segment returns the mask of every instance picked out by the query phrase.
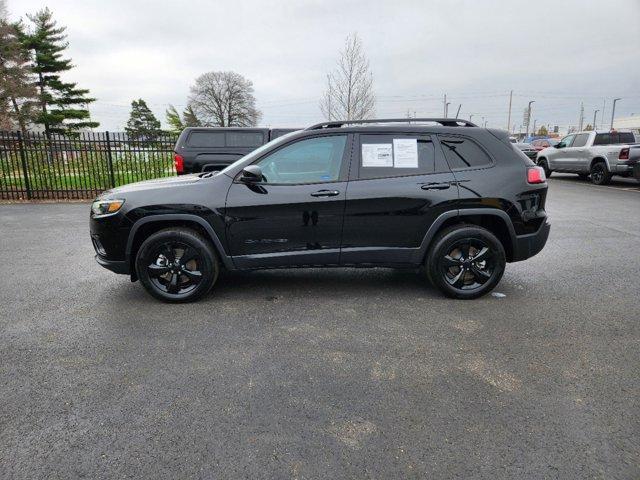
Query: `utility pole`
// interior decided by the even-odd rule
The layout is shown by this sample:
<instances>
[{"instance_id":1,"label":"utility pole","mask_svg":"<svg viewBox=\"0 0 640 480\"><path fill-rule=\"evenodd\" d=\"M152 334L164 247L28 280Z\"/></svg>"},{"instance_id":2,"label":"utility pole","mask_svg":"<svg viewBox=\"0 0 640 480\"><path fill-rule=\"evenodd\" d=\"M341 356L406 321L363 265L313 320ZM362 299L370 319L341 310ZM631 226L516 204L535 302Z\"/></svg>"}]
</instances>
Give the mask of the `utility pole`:
<instances>
[{"instance_id":1,"label":"utility pole","mask_svg":"<svg viewBox=\"0 0 640 480\"><path fill-rule=\"evenodd\" d=\"M612 112L610 129L613 130L613 126L615 113L616 104L618 100L621 100L621 98L615 98L613 101Z\"/></svg>"},{"instance_id":2,"label":"utility pole","mask_svg":"<svg viewBox=\"0 0 640 480\"><path fill-rule=\"evenodd\" d=\"M447 116L447 96L445 92L444 96L443 105L443 114L446 119Z\"/></svg>"},{"instance_id":3,"label":"utility pole","mask_svg":"<svg viewBox=\"0 0 640 480\"><path fill-rule=\"evenodd\" d=\"M507 126L507 130L509 133L510 129L511 116L512 108L512 100L513 90L510 91L509 102L508 119Z\"/></svg>"},{"instance_id":4,"label":"utility pole","mask_svg":"<svg viewBox=\"0 0 640 480\"><path fill-rule=\"evenodd\" d=\"M536 102L534 101L529 101L527 109L527 115L526 130L525 137L526 139L529 135L529 130L531 115L531 105Z\"/></svg>"},{"instance_id":5,"label":"utility pole","mask_svg":"<svg viewBox=\"0 0 640 480\"><path fill-rule=\"evenodd\" d=\"M605 125L604 121L605 109L606 103L606 99L603 99L603 106L601 116L601 123L603 126L603 128L605 128L604 125Z\"/></svg>"},{"instance_id":6,"label":"utility pole","mask_svg":"<svg viewBox=\"0 0 640 480\"><path fill-rule=\"evenodd\" d=\"M581 102L581 106L579 120L578 125L579 123L579 131L583 131L584 115L584 104L585 103Z\"/></svg>"},{"instance_id":7,"label":"utility pole","mask_svg":"<svg viewBox=\"0 0 640 480\"><path fill-rule=\"evenodd\" d=\"M451 102L447 102L445 105L445 118L448 118L448 108Z\"/></svg>"},{"instance_id":8,"label":"utility pole","mask_svg":"<svg viewBox=\"0 0 640 480\"><path fill-rule=\"evenodd\" d=\"M597 130L596 125L597 113L601 110L597 109L594 111L593 124L592 126L594 131Z\"/></svg>"},{"instance_id":9,"label":"utility pole","mask_svg":"<svg viewBox=\"0 0 640 480\"><path fill-rule=\"evenodd\" d=\"M459 118L459 112L460 114L461 106L462 104L459 104L455 118Z\"/></svg>"}]
</instances>

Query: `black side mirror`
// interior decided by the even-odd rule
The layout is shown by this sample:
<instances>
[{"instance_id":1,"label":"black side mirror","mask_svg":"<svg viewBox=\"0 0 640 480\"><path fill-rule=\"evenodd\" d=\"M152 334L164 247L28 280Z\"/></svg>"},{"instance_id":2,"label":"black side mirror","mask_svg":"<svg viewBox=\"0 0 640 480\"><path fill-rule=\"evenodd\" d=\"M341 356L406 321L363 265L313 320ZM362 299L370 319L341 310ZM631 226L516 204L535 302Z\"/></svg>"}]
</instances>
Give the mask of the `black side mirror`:
<instances>
[{"instance_id":1,"label":"black side mirror","mask_svg":"<svg viewBox=\"0 0 640 480\"><path fill-rule=\"evenodd\" d=\"M564 143L561 142L557 144L556 143L555 148L560 149L565 147Z\"/></svg>"},{"instance_id":2,"label":"black side mirror","mask_svg":"<svg viewBox=\"0 0 640 480\"><path fill-rule=\"evenodd\" d=\"M249 165L243 169L241 174L240 181L247 183L258 183L263 180L263 176L262 171L260 166L256 165Z\"/></svg>"}]
</instances>

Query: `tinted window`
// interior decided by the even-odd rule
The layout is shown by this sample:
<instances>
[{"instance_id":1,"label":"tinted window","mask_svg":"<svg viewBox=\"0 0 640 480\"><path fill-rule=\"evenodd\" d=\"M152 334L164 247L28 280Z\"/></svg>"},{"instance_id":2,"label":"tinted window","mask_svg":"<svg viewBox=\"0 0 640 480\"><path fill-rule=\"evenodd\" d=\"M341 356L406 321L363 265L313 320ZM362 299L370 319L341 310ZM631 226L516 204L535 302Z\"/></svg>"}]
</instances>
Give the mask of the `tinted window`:
<instances>
[{"instance_id":1,"label":"tinted window","mask_svg":"<svg viewBox=\"0 0 640 480\"><path fill-rule=\"evenodd\" d=\"M565 137L560 141L562 142L565 147L569 147L572 146L572 143L575 137L575 135L569 135Z\"/></svg>"},{"instance_id":2,"label":"tinted window","mask_svg":"<svg viewBox=\"0 0 640 480\"><path fill-rule=\"evenodd\" d=\"M582 147L586 145L589 137L589 134L584 133L582 134L577 134L572 145L572 147Z\"/></svg>"},{"instance_id":3,"label":"tinted window","mask_svg":"<svg viewBox=\"0 0 640 480\"><path fill-rule=\"evenodd\" d=\"M635 137L633 133L631 132L620 132L619 134L619 138L618 143L624 144L627 143L635 143Z\"/></svg>"},{"instance_id":4,"label":"tinted window","mask_svg":"<svg viewBox=\"0 0 640 480\"><path fill-rule=\"evenodd\" d=\"M598 133L600 134L596 134L593 145L609 145L611 142L611 137L609 133Z\"/></svg>"},{"instance_id":5,"label":"tinted window","mask_svg":"<svg viewBox=\"0 0 640 480\"><path fill-rule=\"evenodd\" d=\"M262 145L264 142L263 133L259 132L227 132L226 135L226 145L230 147L256 147Z\"/></svg>"},{"instance_id":6,"label":"tinted window","mask_svg":"<svg viewBox=\"0 0 640 480\"><path fill-rule=\"evenodd\" d=\"M202 148L203 147L225 147L225 134L222 132L215 132L195 131L190 133L186 144L190 147Z\"/></svg>"},{"instance_id":7,"label":"tinted window","mask_svg":"<svg viewBox=\"0 0 640 480\"><path fill-rule=\"evenodd\" d=\"M435 155L433 141L427 136L395 135L360 135L360 160L358 178L363 179L381 178L414 175L434 173ZM373 164L377 162L378 164L387 163L383 166Z\"/></svg>"},{"instance_id":8,"label":"tinted window","mask_svg":"<svg viewBox=\"0 0 640 480\"><path fill-rule=\"evenodd\" d=\"M438 137L442 146L446 159L451 169L472 168L486 166L491 164L491 158L474 142L467 138L455 136L445 136L443 135Z\"/></svg>"},{"instance_id":9,"label":"tinted window","mask_svg":"<svg viewBox=\"0 0 640 480\"><path fill-rule=\"evenodd\" d=\"M262 169L265 183L280 184L314 183L335 181L339 179L347 135L336 135L303 140L286 146L262 159L257 163Z\"/></svg>"}]
</instances>

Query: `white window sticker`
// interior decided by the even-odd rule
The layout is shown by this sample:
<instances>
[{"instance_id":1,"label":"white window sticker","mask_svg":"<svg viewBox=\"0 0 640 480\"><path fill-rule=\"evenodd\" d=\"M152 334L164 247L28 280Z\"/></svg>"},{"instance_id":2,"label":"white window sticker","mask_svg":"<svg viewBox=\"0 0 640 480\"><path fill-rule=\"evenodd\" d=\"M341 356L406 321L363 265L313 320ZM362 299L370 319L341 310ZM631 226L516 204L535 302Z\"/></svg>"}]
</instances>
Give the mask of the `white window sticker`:
<instances>
[{"instance_id":1,"label":"white window sticker","mask_svg":"<svg viewBox=\"0 0 640 480\"><path fill-rule=\"evenodd\" d=\"M418 158L417 139L393 139L394 163L394 168L418 168Z\"/></svg>"},{"instance_id":2,"label":"white window sticker","mask_svg":"<svg viewBox=\"0 0 640 480\"><path fill-rule=\"evenodd\" d=\"M393 163L392 144L362 144L362 167L393 167Z\"/></svg>"}]
</instances>

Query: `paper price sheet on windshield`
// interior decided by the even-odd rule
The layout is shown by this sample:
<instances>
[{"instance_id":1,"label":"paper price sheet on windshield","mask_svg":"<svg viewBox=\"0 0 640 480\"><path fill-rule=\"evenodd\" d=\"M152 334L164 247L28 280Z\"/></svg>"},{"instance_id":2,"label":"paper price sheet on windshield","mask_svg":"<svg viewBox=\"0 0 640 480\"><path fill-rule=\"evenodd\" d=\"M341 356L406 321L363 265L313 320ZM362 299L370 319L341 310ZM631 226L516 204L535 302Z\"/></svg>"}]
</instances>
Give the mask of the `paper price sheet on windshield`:
<instances>
[{"instance_id":1,"label":"paper price sheet on windshield","mask_svg":"<svg viewBox=\"0 0 640 480\"><path fill-rule=\"evenodd\" d=\"M417 139L393 139L393 144L394 168L418 168L418 158Z\"/></svg>"},{"instance_id":2,"label":"paper price sheet on windshield","mask_svg":"<svg viewBox=\"0 0 640 480\"><path fill-rule=\"evenodd\" d=\"M362 167L393 167L393 163L392 144L362 144Z\"/></svg>"}]
</instances>

